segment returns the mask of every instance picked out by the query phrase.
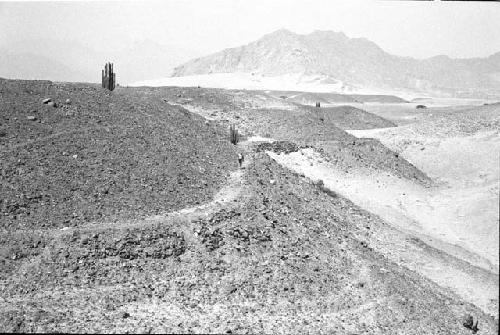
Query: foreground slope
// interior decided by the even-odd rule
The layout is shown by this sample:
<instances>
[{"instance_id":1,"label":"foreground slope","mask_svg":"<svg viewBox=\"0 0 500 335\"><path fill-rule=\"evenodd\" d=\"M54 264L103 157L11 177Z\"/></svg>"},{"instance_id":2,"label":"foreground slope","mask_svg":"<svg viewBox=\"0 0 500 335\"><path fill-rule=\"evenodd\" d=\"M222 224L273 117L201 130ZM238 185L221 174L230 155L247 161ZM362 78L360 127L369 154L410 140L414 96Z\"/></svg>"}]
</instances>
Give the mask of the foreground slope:
<instances>
[{"instance_id":1,"label":"foreground slope","mask_svg":"<svg viewBox=\"0 0 500 335\"><path fill-rule=\"evenodd\" d=\"M242 197L215 214L186 220L181 217L151 226L138 225L105 231L77 230L54 239L47 244L43 253L20 266L6 281L1 293L4 299L0 322L6 330L35 331L191 332L198 333L277 333L330 332L384 334L471 334L462 324L463 315L471 313L480 320L483 334L494 334L496 324L475 308L427 280L389 261L372 249L369 244L370 229L383 223L341 198L328 196L319 186L282 168L262 152L254 156L249 153L243 184Z\"/></svg>"},{"instance_id":2,"label":"foreground slope","mask_svg":"<svg viewBox=\"0 0 500 335\"><path fill-rule=\"evenodd\" d=\"M95 96L77 110L84 115L95 110L100 102L122 117L112 123L125 127L124 122L130 114L138 117L137 123L147 129L126 145L133 148L136 142L156 143L148 138L158 132L168 140L169 157L184 159L178 151L185 150L197 160L180 161L184 173L193 173L193 177L176 184L168 194L163 209L127 214L126 210L116 221L84 219L72 227L51 226L40 229L42 221L25 219L22 225L4 225L0 242L1 271L0 330L11 332L67 332L276 333L471 334L462 324L466 314L480 320L481 334L496 334L496 321L459 297L396 262L382 252L375 231L386 231L387 225L379 219L315 182L294 173L275 162L268 152L295 152L308 141L305 133L325 129L325 142L342 144L338 157L343 162L345 151L352 153L352 136L339 128L328 129L319 123L313 114L302 111L302 120L310 120L303 133L297 124L287 134L285 127L275 133L295 139L298 143L282 142L255 144L244 142L235 147L218 134L218 126L229 115L235 117L246 108L233 109L244 100L248 103L249 95L234 96L230 93L199 89L179 93L179 88L153 89L120 89L110 94L81 85L53 85L53 96L89 90ZM208 171L206 164L219 164L226 156L219 152L205 152L206 142L211 151L221 147L230 160L236 151L245 152L245 166L230 173L230 164L220 179L211 196L205 196L212 176L194 174L191 170L200 167ZM192 99L190 103L211 100L211 107L227 108L219 119L207 120L164 101L173 99ZM14 90L11 95L22 101L36 89L28 85L28 92ZM390 235L417 246L421 241L390 231ZM257 121L271 120L266 110L258 108ZM158 187L168 191L172 188L167 179L158 181ZM107 139L116 146L126 138L118 136ZM192 109L203 116L213 111ZM322 144L320 133L311 145ZM72 182L79 179L76 173L67 177ZM294 113L284 123L293 125ZM44 204L47 213L58 210ZM189 200L196 197L205 197L198 203ZM127 163L132 158L124 156L120 162ZM248 125L257 132L259 123ZM119 113L131 107L133 113ZM98 115L92 114L86 119L95 120ZM23 225L38 229L18 229ZM159 169L164 169L169 163L161 163ZM108 115L105 107L98 114ZM147 152L152 145L140 148ZM37 164L35 155L30 164ZM170 176L178 171L167 170ZM179 196L175 206L169 206Z\"/></svg>"}]
</instances>

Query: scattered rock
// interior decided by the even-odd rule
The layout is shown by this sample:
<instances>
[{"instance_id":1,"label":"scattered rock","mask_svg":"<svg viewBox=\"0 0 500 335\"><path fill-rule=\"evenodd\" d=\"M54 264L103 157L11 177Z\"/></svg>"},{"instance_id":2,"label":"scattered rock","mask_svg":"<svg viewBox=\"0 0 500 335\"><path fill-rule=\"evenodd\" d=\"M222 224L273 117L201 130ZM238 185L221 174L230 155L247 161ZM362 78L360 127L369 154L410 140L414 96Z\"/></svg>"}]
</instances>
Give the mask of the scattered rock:
<instances>
[{"instance_id":1,"label":"scattered rock","mask_svg":"<svg viewBox=\"0 0 500 335\"><path fill-rule=\"evenodd\" d=\"M272 143L262 143L258 145L256 151L258 152L267 151L271 151L278 154L283 153L289 154L290 153L299 151L300 147L295 143L286 141L276 141Z\"/></svg>"},{"instance_id":2,"label":"scattered rock","mask_svg":"<svg viewBox=\"0 0 500 335\"><path fill-rule=\"evenodd\" d=\"M121 312L120 314L120 318L125 319L130 317L130 314L127 312Z\"/></svg>"}]
</instances>

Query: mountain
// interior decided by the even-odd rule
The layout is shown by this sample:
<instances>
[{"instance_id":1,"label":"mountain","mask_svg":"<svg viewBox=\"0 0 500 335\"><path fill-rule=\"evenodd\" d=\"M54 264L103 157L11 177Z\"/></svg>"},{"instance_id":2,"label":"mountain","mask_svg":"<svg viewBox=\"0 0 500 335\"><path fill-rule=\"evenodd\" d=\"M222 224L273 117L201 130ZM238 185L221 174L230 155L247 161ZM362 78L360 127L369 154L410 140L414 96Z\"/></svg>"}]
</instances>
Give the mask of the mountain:
<instances>
[{"instance_id":1,"label":"mountain","mask_svg":"<svg viewBox=\"0 0 500 335\"><path fill-rule=\"evenodd\" d=\"M474 96L492 94L500 92L500 52L487 58L453 59L446 56L438 56L422 60L392 55L386 52L374 43L364 38L349 38L343 32L317 31L307 35L300 35L287 30L281 29L247 45L229 49L204 57L192 60L174 69L173 76L178 77L217 73L250 73L263 76L279 76L292 74L299 74L310 77L318 76L322 83L340 83L342 87L357 88L365 88L439 93L444 95L461 96Z\"/></svg>"}]
</instances>

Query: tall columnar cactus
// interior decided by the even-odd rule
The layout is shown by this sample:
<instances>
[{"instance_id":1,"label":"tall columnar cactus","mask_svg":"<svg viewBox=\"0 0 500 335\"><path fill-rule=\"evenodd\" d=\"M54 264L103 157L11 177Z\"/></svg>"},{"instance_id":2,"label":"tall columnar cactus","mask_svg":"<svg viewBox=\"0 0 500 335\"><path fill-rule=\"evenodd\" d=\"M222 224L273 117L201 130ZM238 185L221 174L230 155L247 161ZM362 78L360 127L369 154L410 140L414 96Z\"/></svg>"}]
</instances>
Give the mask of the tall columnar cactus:
<instances>
[{"instance_id":1,"label":"tall columnar cactus","mask_svg":"<svg viewBox=\"0 0 500 335\"><path fill-rule=\"evenodd\" d=\"M236 145L239 141L239 136L238 131L234 125L231 125L230 128L230 142L234 145Z\"/></svg>"},{"instance_id":2,"label":"tall columnar cactus","mask_svg":"<svg viewBox=\"0 0 500 335\"><path fill-rule=\"evenodd\" d=\"M105 66L104 70L102 70L102 87L111 91L114 90L116 82L116 75L113 71L113 64L111 63L106 63Z\"/></svg>"}]
</instances>

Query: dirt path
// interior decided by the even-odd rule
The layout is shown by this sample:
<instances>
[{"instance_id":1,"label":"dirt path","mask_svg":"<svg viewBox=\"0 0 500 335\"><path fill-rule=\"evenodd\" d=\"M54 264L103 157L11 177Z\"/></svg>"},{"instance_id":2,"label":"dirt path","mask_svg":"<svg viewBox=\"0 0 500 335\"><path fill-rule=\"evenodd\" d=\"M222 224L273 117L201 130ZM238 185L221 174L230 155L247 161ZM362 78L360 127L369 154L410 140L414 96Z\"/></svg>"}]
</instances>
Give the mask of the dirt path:
<instances>
[{"instance_id":1,"label":"dirt path","mask_svg":"<svg viewBox=\"0 0 500 335\"><path fill-rule=\"evenodd\" d=\"M30 233L34 233L49 234L51 238L57 238L71 234L76 231L87 231L98 232L113 229L122 229L138 227L146 227L160 223L167 225L172 225L176 222L181 222L185 224L204 218L208 217L224 209L228 209L242 196L247 196L244 177L246 168L252 161L252 157L249 153L248 145L248 141L238 143L238 147L245 155L245 160L240 168L232 172L224 185L214 196L212 200L206 203L181 209L176 211L168 212L140 219L116 222L104 222L99 223L95 222L75 227L66 227L58 229L50 229L26 230ZM189 234L189 230L179 226L182 230ZM21 229L16 232L22 235L24 230Z\"/></svg>"}]
</instances>

